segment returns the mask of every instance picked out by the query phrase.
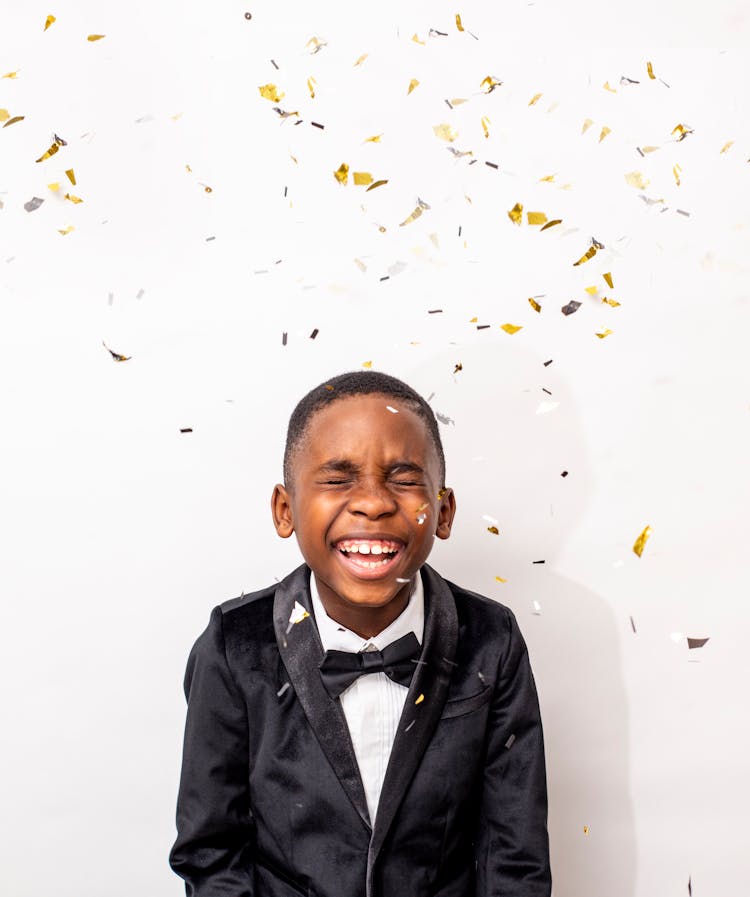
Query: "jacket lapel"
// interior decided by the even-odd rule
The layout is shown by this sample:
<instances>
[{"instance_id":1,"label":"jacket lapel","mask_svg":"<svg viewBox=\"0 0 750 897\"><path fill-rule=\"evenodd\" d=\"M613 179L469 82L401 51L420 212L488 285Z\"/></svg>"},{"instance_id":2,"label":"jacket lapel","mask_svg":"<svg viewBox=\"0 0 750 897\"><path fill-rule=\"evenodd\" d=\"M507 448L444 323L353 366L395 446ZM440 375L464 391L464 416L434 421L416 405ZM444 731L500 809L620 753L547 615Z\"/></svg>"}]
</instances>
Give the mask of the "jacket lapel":
<instances>
[{"instance_id":1,"label":"jacket lapel","mask_svg":"<svg viewBox=\"0 0 750 897\"><path fill-rule=\"evenodd\" d=\"M425 626L422 653L409 688L392 749L378 805L368 857L367 894L372 894L374 865L398 809L438 722L445 703L457 645L458 624L454 598L444 580L428 566L424 564L422 571L426 607Z\"/></svg>"},{"instance_id":2,"label":"jacket lapel","mask_svg":"<svg viewBox=\"0 0 750 897\"><path fill-rule=\"evenodd\" d=\"M292 685L308 720L339 781L367 829L371 828L364 789L346 721L340 703L331 699L322 683L319 666L323 658L323 649L314 621L309 584L310 569L303 564L283 580L276 589L274 604L274 625L277 644ZM309 614L298 622L290 622L301 617L300 606Z\"/></svg>"}]
</instances>

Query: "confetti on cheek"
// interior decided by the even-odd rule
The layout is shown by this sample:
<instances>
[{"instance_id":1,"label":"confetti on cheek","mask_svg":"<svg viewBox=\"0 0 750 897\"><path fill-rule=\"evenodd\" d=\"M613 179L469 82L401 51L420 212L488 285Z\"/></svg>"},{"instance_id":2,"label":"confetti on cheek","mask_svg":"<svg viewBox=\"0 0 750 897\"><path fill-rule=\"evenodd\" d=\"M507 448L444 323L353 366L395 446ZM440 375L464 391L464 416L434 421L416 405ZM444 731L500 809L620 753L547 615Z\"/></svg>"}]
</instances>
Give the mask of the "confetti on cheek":
<instances>
[{"instance_id":1,"label":"confetti on cheek","mask_svg":"<svg viewBox=\"0 0 750 897\"><path fill-rule=\"evenodd\" d=\"M515 224L520 226L522 221L523 205L520 203L516 203L512 209L507 213L511 221Z\"/></svg>"},{"instance_id":2,"label":"confetti on cheek","mask_svg":"<svg viewBox=\"0 0 750 897\"><path fill-rule=\"evenodd\" d=\"M285 95L283 92L279 93L276 85L272 83L266 84L258 87L261 96L270 101L278 103ZM287 113L291 115L295 115L298 113Z\"/></svg>"},{"instance_id":3,"label":"confetti on cheek","mask_svg":"<svg viewBox=\"0 0 750 897\"><path fill-rule=\"evenodd\" d=\"M501 329L510 335L512 335L523 329L522 325L515 325L508 323L504 323L506 324L500 325L500 329Z\"/></svg>"},{"instance_id":4,"label":"confetti on cheek","mask_svg":"<svg viewBox=\"0 0 750 897\"><path fill-rule=\"evenodd\" d=\"M103 34L91 34L86 38L90 42L95 42L103 39L107 36Z\"/></svg>"},{"instance_id":5,"label":"confetti on cheek","mask_svg":"<svg viewBox=\"0 0 750 897\"><path fill-rule=\"evenodd\" d=\"M652 527L647 525L637 538L633 546L634 553L639 557L641 557L647 542L653 532Z\"/></svg>"},{"instance_id":6,"label":"confetti on cheek","mask_svg":"<svg viewBox=\"0 0 750 897\"><path fill-rule=\"evenodd\" d=\"M47 16L44 27L44 31L48 30L51 25L56 21L56 17L51 14Z\"/></svg>"},{"instance_id":7,"label":"confetti on cheek","mask_svg":"<svg viewBox=\"0 0 750 897\"><path fill-rule=\"evenodd\" d=\"M411 79L407 91L407 95L409 95L418 87L420 83L418 79Z\"/></svg>"}]
</instances>

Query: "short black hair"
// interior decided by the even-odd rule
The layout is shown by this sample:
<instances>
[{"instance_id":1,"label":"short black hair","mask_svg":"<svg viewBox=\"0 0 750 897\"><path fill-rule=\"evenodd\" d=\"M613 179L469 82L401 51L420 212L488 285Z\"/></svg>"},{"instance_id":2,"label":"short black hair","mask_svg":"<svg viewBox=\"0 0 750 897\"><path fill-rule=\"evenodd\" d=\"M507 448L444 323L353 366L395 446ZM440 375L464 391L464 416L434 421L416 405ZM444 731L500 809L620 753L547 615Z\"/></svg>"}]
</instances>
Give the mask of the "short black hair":
<instances>
[{"instance_id":1,"label":"short black hair","mask_svg":"<svg viewBox=\"0 0 750 897\"><path fill-rule=\"evenodd\" d=\"M292 481L292 463L295 452L302 441L311 419L318 411L339 400L351 396L380 394L402 401L425 422L437 453L440 467L441 487L445 486L445 457L436 417L428 402L410 386L397 378L381 372L364 370L344 373L324 381L309 392L299 401L291 415L288 426L283 465L284 481L289 486Z\"/></svg>"}]
</instances>

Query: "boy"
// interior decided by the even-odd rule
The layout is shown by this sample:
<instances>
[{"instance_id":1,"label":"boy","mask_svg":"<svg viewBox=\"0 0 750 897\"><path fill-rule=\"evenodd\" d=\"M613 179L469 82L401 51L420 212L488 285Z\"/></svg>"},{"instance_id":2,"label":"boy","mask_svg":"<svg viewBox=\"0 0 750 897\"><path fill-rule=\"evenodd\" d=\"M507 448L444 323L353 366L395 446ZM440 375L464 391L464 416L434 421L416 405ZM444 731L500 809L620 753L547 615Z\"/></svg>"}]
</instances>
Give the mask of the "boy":
<instances>
[{"instance_id":1,"label":"boy","mask_svg":"<svg viewBox=\"0 0 750 897\"><path fill-rule=\"evenodd\" d=\"M218 606L190 654L185 681L188 709L177 817L178 836L169 857L173 870L185 880L188 897L546 897L550 892L543 739L536 692L524 642L510 609L445 581L425 563L435 538L448 539L455 512L455 494L445 486L445 463L437 423L428 403L403 382L379 372L355 372L334 377L304 396L290 418L284 461L284 485L276 485L272 498L273 523L282 539L295 533L305 563L276 585Z\"/></svg>"}]
</instances>

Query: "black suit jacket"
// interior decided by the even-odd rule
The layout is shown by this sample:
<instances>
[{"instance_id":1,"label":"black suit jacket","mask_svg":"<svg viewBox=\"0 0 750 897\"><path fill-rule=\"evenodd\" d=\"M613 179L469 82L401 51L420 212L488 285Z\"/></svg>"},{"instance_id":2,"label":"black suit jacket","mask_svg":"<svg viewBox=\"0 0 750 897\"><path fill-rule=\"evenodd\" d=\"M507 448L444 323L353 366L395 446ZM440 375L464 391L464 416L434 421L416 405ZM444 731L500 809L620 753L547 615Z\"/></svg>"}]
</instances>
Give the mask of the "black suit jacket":
<instances>
[{"instance_id":1,"label":"black suit jacket","mask_svg":"<svg viewBox=\"0 0 750 897\"><path fill-rule=\"evenodd\" d=\"M537 697L526 648L512 612L498 603L455 586L426 565L422 569L426 606L423 646L398 727L374 822L369 819L362 782L341 704L325 692L318 668L324 654L312 613L308 567L303 565L277 585L217 606L190 655L185 681L188 709L177 811L178 836L170 854L171 868L185 880L188 897L484 897L548 897L550 889L544 749ZM288 627L295 601L307 609L310 616Z\"/></svg>"}]
</instances>

